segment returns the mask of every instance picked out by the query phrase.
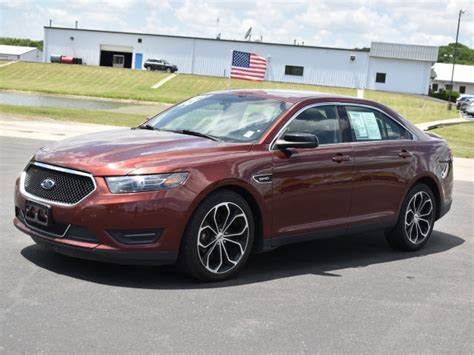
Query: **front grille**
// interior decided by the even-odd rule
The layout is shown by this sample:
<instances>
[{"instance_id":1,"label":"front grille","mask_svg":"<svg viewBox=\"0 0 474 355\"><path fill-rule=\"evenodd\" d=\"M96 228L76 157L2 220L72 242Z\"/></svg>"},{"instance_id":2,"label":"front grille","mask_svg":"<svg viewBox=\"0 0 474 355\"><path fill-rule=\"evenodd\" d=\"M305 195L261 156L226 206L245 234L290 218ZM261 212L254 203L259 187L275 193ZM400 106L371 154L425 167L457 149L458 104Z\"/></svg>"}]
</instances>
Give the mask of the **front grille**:
<instances>
[{"instance_id":1,"label":"front grille","mask_svg":"<svg viewBox=\"0 0 474 355\"><path fill-rule=\"evenodd\" d=\"M32 164L27 169L25 173L24 186L25 191L33 195L49 201L67 204L75 204L94 191L95 187L92 177L88 176L80 175L70 172L66 169L61 171ZM54 180L54 185L49 191L40 185L47 179Z\"/></svg>"}]
</instances>

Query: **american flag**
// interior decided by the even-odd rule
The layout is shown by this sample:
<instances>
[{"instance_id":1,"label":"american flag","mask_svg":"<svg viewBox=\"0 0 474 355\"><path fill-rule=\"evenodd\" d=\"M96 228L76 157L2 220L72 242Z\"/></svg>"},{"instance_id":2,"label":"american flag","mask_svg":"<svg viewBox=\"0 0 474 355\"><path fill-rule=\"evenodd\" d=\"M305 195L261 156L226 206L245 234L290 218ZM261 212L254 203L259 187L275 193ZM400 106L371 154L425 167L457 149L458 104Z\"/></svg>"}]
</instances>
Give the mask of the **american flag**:
<instances>
[{"instance_id":1,"label":"american flag","mask_svg":"<svg viewBox=\"0 0 474 355\"><path fill-rule=\"evenodd\" d=\"M230 76L232 78L247 80L258 81L263 81L265 74L267 66L267 59L260 55L253 53L243 52L234 50L232 53L232 62Z\"/></svg>"}]
</instances>

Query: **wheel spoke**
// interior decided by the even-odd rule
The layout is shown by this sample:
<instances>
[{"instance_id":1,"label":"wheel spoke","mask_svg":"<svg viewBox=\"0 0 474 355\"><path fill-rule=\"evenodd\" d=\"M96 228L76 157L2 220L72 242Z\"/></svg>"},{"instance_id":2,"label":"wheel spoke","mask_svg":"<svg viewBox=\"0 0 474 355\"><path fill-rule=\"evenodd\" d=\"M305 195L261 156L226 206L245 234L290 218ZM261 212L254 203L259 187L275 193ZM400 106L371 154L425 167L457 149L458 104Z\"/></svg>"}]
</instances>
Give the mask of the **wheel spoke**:
<instances>
[{"instance_id":1,"label":"wheel spoke","mask_svg":"<svg viewBox=\"0 0 474 355\"><path fill-rule=\"evenodd\" d=\"M415 227L412 230L412 239L413 243L416 243L418 239L419 235L418 237L418 224L415 222L413 226Z\"/></svg>"},{"instance_id":2,"label":"wheel spoke","mask_svg":"<svg viewBox=\"0 0 474 355\"><path fill-rule=\"evenodd\" d=\"M244 251L241 244L238 242L230 239L224 238L225 241L231 243L236 244L238 247L239 245L239 248L242 255L244 253Z\"/></svg>"},{"instance_id":3,"label":"wheel spoke","mask_svg":"<svg viewBox=\"0 0 474 355\"><path fill-rule=\"evenodd\" d=\"M225 243L222 244L222 248L224 251L224 255L225 253L226 258L231 264L236 265L238 261L239 257L237 260L237 261L232 260L229 256L227 250L226 246L225 248Z\"/></svg>"},{"instance_id":4,"label":"wheel spoke","mask_svg":"<svg viewBox=\"0 0 474 355\"><path fill-rule=\"evenodd\" d=\"M419 219L418 225L419 227L420 233L425 237L428 233L430 229L431 226L429 221L424 219ZM426 228L426 232L424 234L423 232L422 223L425 224Z\"/></svg>"},{"instance_id":5,"label":"wheel spoke","mask_svg":"<svg viewBox=\"0 0 474 355\"><path fill-rule=\"evenodd\" d=\"M245 231L246 233L246 231L248 227L249 226L245 225L242 231L237 233L234 233L230 234L224 233L224 237L227 238L232 238L237 236L241 236Z\"/></svg>"},{"instance_id":6,"label":"wheel spoke","mask_svg":"<svg viewBox=\"0 0 474 355\"><path fill-rule=\"evenodd\" d=\"M206 265L208 269L210 269L209 260L211 255L216 248L216 247L218 244L219 243L215 243L206 253L207 254L203 257L206 259Z\"/></svg>"},{"instance_id":7,"label":"wheel spoke","mask_svg":"<svg viewBox=\"0 0 474 355\"><path fill-rule=\"evenodd\" d=\"M225 233L234 222L239 218L245 218L245 216L242 212L242 214L237 214L239 215L234 216L227 226L225 226L222 230L223 233Z\"/></svg>"}]
</instances>

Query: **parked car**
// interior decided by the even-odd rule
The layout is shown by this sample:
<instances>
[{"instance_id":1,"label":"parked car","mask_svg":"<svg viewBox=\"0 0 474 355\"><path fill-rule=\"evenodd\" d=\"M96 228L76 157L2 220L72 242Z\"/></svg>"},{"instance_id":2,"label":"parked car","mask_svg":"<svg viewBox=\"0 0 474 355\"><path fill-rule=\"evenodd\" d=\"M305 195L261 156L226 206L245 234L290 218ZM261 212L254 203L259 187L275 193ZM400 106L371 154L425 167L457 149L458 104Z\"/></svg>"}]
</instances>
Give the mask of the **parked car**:
<instances>
[{"instance_id":1,"label":"parked car","mask_svg":"<svg viewBox=\"0 0 474 355\"><path fill-rule=\"evenodd\" d=\"M465 108L465 113L470 116L474 116L474 101L472 102L468 105Z\"/></svg>"},{"instance_id":2,"label":"parked car","mask_svg":"<svg viewBox=\"0 0 474 355\"><path fill-rule=\"evenodd\" d=\"M461 105L468 100L473 99L474 97L474 95L461 95L456 101L456 107L457 109L461 109Z\"/></svg>"},{"instance_id":3,"label":"parked car","mask_svg":"<svg viewBox=\"0 0 474 355\"><path fill-rule=\"evenodd\" d=\"M172 64L165 60L161 59L147 59L144 64L144 69L149 70L155 71L153 70L165 71L171 73L178 71L178 67L176 65Z\"/></svg>"},{"instance_id":4,"label":"parked car","mask_svg":"<svg viewBox=\"0 0 474 355\"><path fill-rule=\"evenodd\" d=\"M471 104L474 103L474 98L469 98L467 99L462 101L460 105L460 111L462 112L466 112L466 108Z\"/></svg>"},{"instance_id":5,"label":"parked car","mask_svg":"<svg viewBox=\"0 0 474 355\"><path fill-rule=\"evenodd\" d=\"M445 140L422 131L392 110L378 103L355 98L296 91L237 90L211 93L192 98L161 113L139 126L80 136L49 144L38 150L16 181L14 225L40 245L69 256L120 263L178 264L199 280L216 281L229 278L241 269L252 252L267 251L286 244L319 238L377 230L384 231L389 244L396 249L415 252L429 241L435 222L449 211L452 200L453 176L451 152Z\"/></svg>"}]
</instances>

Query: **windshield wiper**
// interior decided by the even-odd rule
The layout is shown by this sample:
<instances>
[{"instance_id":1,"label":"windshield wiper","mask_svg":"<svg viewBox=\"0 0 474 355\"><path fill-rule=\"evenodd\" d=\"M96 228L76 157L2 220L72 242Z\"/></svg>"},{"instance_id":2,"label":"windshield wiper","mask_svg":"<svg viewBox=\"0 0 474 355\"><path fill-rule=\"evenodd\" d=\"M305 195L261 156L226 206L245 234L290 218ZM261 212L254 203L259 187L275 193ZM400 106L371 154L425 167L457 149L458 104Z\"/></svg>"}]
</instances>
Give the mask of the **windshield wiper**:
<instances>
[{"instance_id":1,"label":"windshield wiper","mask_svg":"<svg viewBox=\"0 0 474 355\"><path fill-rule=\"evenodd\" d=\"M183 130L168 130L171 132L182 134L190 135L200 137L209 139L215 141L221 141L221 139L217 138L217 137L199 132L185 129L181 129Z\"/></svg>"},{"instance_id":2,"label":"windshield wiper","mask_svg":"<svg viewBox=\"0 0 474 355\"><path fill-rule=\"evenodd\" d=\"M146 125L141 125L136 128L140 129L154 130L158 130L158 129L149 124L144 124Z\"/></svg>"}]
</instances>

